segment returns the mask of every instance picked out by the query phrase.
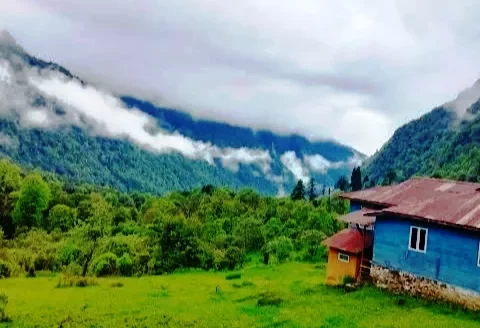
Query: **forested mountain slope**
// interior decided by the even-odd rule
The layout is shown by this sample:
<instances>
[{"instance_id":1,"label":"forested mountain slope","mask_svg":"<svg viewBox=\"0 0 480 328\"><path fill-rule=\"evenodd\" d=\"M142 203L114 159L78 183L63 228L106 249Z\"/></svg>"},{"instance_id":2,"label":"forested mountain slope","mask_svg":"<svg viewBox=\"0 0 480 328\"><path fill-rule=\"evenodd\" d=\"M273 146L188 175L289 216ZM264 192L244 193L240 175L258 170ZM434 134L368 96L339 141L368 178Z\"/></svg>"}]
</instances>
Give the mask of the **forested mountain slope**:
<instances>
[{"instance_id":1,"label":"forested mountain slope","mask_svg":"<svg viewBox=\"0 0 480 328\"><path fill-rule=\"evenodd\" d=\"M461 93L457 99L435 109L418 119L408 123L397 130L389 141L376 154L366 161L365 168L370 177L379 182L389 173L393 172L399 182L414 175L424 175L470 181L480 181L480 117L478 113L480 109L480 94L476 95L479 85L479 81L475 85ZM468 105L464 105L466 100Z\"/></svg>"},{"instance_id":2,"label":"forested mountain slope","mask_svg":"<svg viewBox=\"0 0 480 328\"><path fill-rule=\"evenodd\" d=\"M361 153L333 141L311 142L299 135L281 136L268 131L254 131L250 129L212 121L194 119L189 115L173 109L158 107L149 102L130 97L118 97L82 80L59 65L36 58L25 52L8 33L2 32L0 39L0 153L27 167L35 167L58 174L72 180L111 186L126 191L136 190L157 193L163 193L170 190L189 189L207 184L236 188L252 187L263 193L276 194L291 190L296 180L314 178L318 184L332 185L340 175L346 174L365 157Z\"/></svg>"}]
</instances>

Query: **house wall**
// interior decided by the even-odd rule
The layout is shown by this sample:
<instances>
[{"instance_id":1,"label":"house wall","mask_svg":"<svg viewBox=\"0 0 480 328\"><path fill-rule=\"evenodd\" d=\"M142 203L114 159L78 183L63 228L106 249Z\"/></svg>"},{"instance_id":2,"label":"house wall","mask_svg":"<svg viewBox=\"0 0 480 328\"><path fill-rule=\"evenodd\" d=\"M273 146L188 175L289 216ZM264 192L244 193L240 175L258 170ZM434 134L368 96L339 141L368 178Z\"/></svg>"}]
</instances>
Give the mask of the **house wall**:
<instances>
[{"instance_id":1,"label":"house wall","mask_svg":"<svg viewBox=\"0 0 480 328\"><path fill-rule=\"evenodd\" d=\"M376 222L373 261L375 265L397 271L410 273L419 276L478 292L480 292L480 269L477 265L477 259L479 247L480 233L478 233L411 220L407 220L394 217L379 217ZM426 248L426 253L409 250L410 225L428 228L428 234Z\"/></svg>"},{"instance_id":2,"label":"house wall","mask_svg":"<svg viewBox=\"0 0 480 328\"><path fill-rule=\"evenodd\" d=\"M344 276L350 276L356 279L358 275L359 259L357 255L352 254L344 253L349 255L350 259L349 263L343 262L338 260L338 255L339 251L330 247L329 252L327 267L327 284L331 284L333 285L337 284L342 283Z\"/></svg>"}]
</instances>

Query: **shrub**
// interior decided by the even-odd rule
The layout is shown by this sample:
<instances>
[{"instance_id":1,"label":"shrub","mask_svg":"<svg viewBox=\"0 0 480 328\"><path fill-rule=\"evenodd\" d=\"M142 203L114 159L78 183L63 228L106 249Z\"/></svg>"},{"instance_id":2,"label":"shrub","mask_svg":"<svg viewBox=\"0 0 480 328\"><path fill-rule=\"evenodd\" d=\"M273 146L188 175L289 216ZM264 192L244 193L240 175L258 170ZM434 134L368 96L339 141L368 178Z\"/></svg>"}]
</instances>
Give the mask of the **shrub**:
<instances>
[{"instance_id":1,"label":"shrub","mask_svg":"<svg viewBox=\"0 0 480 328\"><path fill-rule=\"evenodd\" d=\"M73 276L80 276L82 273L82 267L78 264L74 262L68 265L63 267L62 273L66 275Z\"/></svg>"},{"instance_id":2,"label":"shrub","mask_svg":"<svg viewBox=\"0 0 480 328\"><path fill-rule=\"evenodd\" d=\"M277 306L281 304L284 300L278 296L272 293L267 293L262 295L261 296L257 302L257 306Z\"/></svg>"},{"instance_id":3,"label":"shrub","mask_svg":"<svg viewBox=\"0 0 480 328\"><path fill-rule=\"evenodd\" d=\"M124 286L125 285L121 282L114 282L110 284L110 287L115 288L119 288Z\"/></svg>"},{"instance_id":4,"label":"shrub","mask_svg":"<svg viewBox=\"0 0 480 328\"><path fill-rule=\"evenodd\" d=\"M7 278L11 276L11 266L8 262L1 260L0 261L0 278Z\"/></svg>"},{"instance_id":5,"label":"shrub","mask_svg":"<svg viewBox=\"0 0 480 328\"><path fill-rule=\"evenodd\" d=\"M6 293L2 291L1 293L0 291L0 322L3 322L8 321L8 318L5 312L6 307L8 303L8 297Z\"/></svg>"},{"instance_id":6,"label":"shrub","mask_svg":"<svg viewBox=\"0 0 480 328\"><path fill-rule=\"evenodd\" d=\"M38 253L36 257L34 259L34 269L38 271L42 270L53 271L57 271L61 266L60 260L57 258L55 252L52 250L47 250L49 249L46 250Z\"/></svg>"},{"instance_id":7,"label":"shrub","mask_svg":"<svg viewBox=\"0 0 480 328\"><path fill-rule=\"evenodd\" d=\"M62 275L59 280L57 287L61 288L62 287L83 287L99 285L98 284L97 278L91 277L75 276L67 275Z\"/></svg>"},{"instance_id":8,"label":"shrub","mask_svg":"<svg viewBox=\"0 0 480 328\"><path fill-rule=\"evenodd\" d=\"M232 246L226 249L225 256L227 262L228 268L228 269L232 270L236 268L235 267L243 265L245 258L244 254L241 249L237 247Z\"/></svg>"},{"instance_id":9,"label":"shrub","mask_svg":"<svg viewBox=\"0 0 480 328\"><path fill-rule=\"evenodd\" d=\"M117 271L117 261L118 259L116 255L112 253L106 253L96 258L93 264L93 271L96 276L103 276L112 275L116 273Z\"/></svg>"},{"instance_id":10,"label":"shrub","mask_svg":"<svg viewBox=\"0 0 480 328\"><path fill-rule=\"evenodd\" d=\"M127 276L131 276L133 273L134 265L133 267L133 262L129 255L125 252L122 257L120 257L117 261L117 267L121 275Z\"/></svg>"},{"instance_id":11,"label":"shrub","mask_svg":"<svg viewBox=\"0 0 480 328\"><path fill-rule=\"evenodd\" d=\"M276 238L268 243L266 249L267 253L271 255L275 256L278 262L283 262L289 258L290 254L293 250L294 249L292 240L290 238L283 236Z\"/></svg>"},{"instance_id":12,"label":"shrub","mask_svg":"<svg viewBox=\"0 0 480 328\"><path fill-rule=\"evenodd\" d=\"M81 249L75 245L70 243L66 245L59 251L59 259L62 265L68 265L73 262L77 260L81 253Z\"/></svg>"},{"instance_id":13,"label":"shrub","mask_svg":"<svg viewBox=\"0 0 480 328\"><path fill-rule=\"evenodd\" d=\"M30 267L27 272L26 277L28 278L32 278L36 277L36 273L34 268L32 267Z\"/></svg>"},{"instance_id":14,"label":"shrub","mask_svg":"<svg viewBox=\"0 0 480 328\"><path fill-rule=\"evenodd\" d=\"M242 275L241 273L231 273L233 274L229 274L226 276L226 280L229 280L240 279Z\"/></svg>"}]
</instances>

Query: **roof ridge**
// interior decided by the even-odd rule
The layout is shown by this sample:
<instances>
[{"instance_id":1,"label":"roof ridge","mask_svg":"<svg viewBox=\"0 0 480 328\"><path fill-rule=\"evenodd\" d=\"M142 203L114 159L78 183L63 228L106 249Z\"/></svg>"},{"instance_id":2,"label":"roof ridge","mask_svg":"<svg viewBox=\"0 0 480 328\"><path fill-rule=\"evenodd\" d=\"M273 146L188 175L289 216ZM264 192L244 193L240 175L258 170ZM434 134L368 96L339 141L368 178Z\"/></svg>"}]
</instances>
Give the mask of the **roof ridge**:
<instances>
[{"instance_id":1,"label":"roof ridge","mask_svg":"<svg viewBox=\"0 0 480 328\"><path fill-rule=\"evenodd\" d=\"M474 182L462 181L451 179L441 178L437 178L419 176L415 176L410 178L410 179L421 180L440 181L454 183L459 184L470 185L474 185L480 187L480 183L478 182ZM408 181L407 179L405 182Z\"/></svg>"}]
</instances>

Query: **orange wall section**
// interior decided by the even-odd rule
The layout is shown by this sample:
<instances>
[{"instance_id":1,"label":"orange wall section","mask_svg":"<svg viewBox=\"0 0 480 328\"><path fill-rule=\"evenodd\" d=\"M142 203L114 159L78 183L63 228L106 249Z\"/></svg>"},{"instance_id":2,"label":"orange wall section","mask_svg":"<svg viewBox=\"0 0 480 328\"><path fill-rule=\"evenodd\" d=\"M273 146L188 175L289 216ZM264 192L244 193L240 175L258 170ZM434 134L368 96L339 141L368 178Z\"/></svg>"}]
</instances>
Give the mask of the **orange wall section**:
<instances>
[{"instance_id":1,"label":"orange wall section","mask_svg":"<svg viewBox=\"0 0 480 328\"><path fill-rule=\"evenodd\" d=\"M327 267L327 284L333 285L337 284L342 283L344 276L350 276L356 279L358 277L359 267L360 258L356 255L345 253L343 254L348 254L350 256L350 260L348 263L344 262L338 260L338 255L339 251L335 249L330 248L329 251Z\"/></svg>"}]
</instances>

